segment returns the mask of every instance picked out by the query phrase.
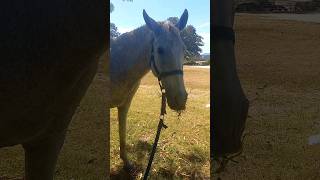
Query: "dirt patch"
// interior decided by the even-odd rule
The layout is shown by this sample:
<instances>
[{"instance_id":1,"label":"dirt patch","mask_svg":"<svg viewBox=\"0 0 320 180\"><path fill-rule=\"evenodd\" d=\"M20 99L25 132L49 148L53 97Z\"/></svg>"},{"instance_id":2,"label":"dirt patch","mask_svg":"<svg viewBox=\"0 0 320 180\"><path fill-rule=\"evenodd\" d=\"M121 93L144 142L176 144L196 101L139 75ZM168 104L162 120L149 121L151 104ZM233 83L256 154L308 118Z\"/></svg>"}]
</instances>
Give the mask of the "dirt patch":
<instances>
[{"instance_id":1,"label":"dirt patch","mask_svg":"<svg viewBox=\"0 0 320 180\"><path fill-rule=\"evenodd\" d=\"M236 17L235 30L237 34L236 39L236 53L239 76L250 102L249 117L247 121L246 131L247 135L244 145L244 153L236 160L240 163L230 163L225 172L212 177L224 179L306 179L320 179L320 145L308 145L309 136L320 133L320 128L320 70L320 38L319 34L320 24L302 22L266 19L251 15L241 15Z\"/></svg>"}]
</instances>

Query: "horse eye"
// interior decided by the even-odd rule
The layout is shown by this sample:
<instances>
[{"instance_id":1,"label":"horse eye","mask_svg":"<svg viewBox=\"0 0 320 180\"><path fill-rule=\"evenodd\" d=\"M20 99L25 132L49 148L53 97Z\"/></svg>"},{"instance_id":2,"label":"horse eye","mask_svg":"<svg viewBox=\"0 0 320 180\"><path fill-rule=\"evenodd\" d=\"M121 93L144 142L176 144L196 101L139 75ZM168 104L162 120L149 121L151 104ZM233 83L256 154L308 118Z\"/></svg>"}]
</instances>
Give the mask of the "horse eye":
<instances>
[{"instance_id":1,"label":"horse eye","mask_svg":"<svg viewBox=\"0 0 320 180\"><path fill-rule=\"evenodd\" d=\"M160 47L156 50L158 50L158 54L163 54L164 53L164 49Z\"/></svg>"}]
</instances>

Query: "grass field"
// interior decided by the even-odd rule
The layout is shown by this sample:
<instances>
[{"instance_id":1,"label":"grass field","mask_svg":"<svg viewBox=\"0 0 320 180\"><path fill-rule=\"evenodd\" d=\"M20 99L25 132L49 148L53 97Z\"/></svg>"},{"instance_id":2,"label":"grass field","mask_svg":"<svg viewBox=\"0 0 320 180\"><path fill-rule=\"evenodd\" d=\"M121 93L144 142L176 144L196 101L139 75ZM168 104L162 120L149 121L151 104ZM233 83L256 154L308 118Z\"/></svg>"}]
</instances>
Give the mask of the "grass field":
<instances>
[{"instance_id":1,"label":"grass field","mask_svg":"<svg viewBox=\"0 0 320 180\"><path fill-rule=\"evenodd\" d=\"M109 130L107 124L107 118L106 102L107 104L106 78L102 73L98 73L76 112L69 127L67 137L61 153L59 159L55 176L55 179L60 180L68 180L72 179L77 180L102 180L107 179L108 170L107 166L108 161L108 151L107 140L109 137ZM0 180L5 180L4 176L11 179L15 177L20 178L24 176L24 153L21 146L13 146L15 147L0 148Z\"/></svg>"},{"instance_id":2,"label":"grass field","mask_svg":"<svg viewBox=\"0 0 320 180\"><path fill-rule=\"evenodd\" d=\"M185 68L186 85L189 95L187 110L183 113L179 119L174 112L169 111L165 121L169 128L163 131L161 135L159 146L153 165L152 176L162 177L168 179L175 177L187 179L191 179L193 177L209 178L209 108L205 108L209 101L209 69ZM108 150L107 141L109 134L105 119L106 115L106 105L107 94L105 90L106 82L105 78L100 73L94 80L85 97L82 101L69 127L67 138L59 158L55 179L60 180L68 180L72 179L79 180L98 180L107 179L106 175L108 170L107 165L108 160L107 155ZM157 83L152 75L148 74L143 80L140 88L135 96L129 116L128 132L129 156L144 168L147 162L147 156L154 138L157 124L160 104L160 100ZM23 149L19 146L0 149L0 179L6 177L12 178L23 176L24 161ZM112 131L111 134L111 158L113 174L119 169L120 164L117 122L113 111L111 122Z\"/></svg>"},{"instance_id":3,"label":"grass field","mask_svg":"<svg viewBox=\"0 0 320 180\"><path fill-rule=\"evenodd\" d=\"M209 81L209 69L185 67L184 71L185 85L189 94L186 111L183 112L179 118L176 113L168 109L165 118L165 122L168 127L162 131L158 147L151 170L151 179L210 179L209 164L209 128L210 109L206 106L210 102ZM143 79L141 85L134 98L128 116L127 143L129 147L128 152L129 158L139 165L143 174L146 167L148 159L157 129L158 119L160 108L160 93L158 84L156 79L150 72ZM111 173L115 177L122 177L118 175L122 165L119 154L118 124L116 114L116 109L111 110Z\"/></svg>"},{"instance_id":4,"label":"grass field","mask_svg":"<svg viewBox=\"0 0 320 180\"><path fill-rule=\"evenodd\" d=\"M240 163L236 164L231 162L224 173L214 176L223 179L320 179L320 145L308 146L308 137L320 133L320 24L280 20L275 20L259 18L254 15L241 15L236 17L236 26L237 38L236 44L238 71L244 89L250 101L250 107L246 130L247 134L244 146L244 153L237 159Z\"/></svg>"},{"instance_id":5,"label":"grass field","mask_svg":"<svg viewBox=\"0 0 320 180\"><path fill-rule=\"evenodd\" d=\"M230 163L224 173L214 176L223 179L320 179L320 145L308 146L307 141L309 136L320 133L320 38L319 34L320 24L258 18L252 15L242 15L236 17L236 25L237 39L236 44L238 71L244 89L250 101L250 107L246 130L247 135L244 146L244 153L237 158L238 164ZM209 101L209 70L185 67L185 80L189 95L187 110L178 118L174 112L168 111L165 122L169 127L162 132L151 174L154 179L201 179L209 178L209 108L205 108ZM104 87L105 81L97 76L82 102L73 119L68 132L67 139L60 156L57 168L56 179L105 179L108 147L106 142L109 134L103 117L106 112ZM160 99L156 79L149 73L144 79L134 99L128 118L128 131L129 157L145 170L149 151L154 138L159 115ZM0 149L0 176L15 177L21 177L23 173L23 150L19 146ZM111 117L111 153L111 174L118 174L122 163L119 158L118 125L115 114L117 110L112 110Z\"/></svg>"}]
</instances>

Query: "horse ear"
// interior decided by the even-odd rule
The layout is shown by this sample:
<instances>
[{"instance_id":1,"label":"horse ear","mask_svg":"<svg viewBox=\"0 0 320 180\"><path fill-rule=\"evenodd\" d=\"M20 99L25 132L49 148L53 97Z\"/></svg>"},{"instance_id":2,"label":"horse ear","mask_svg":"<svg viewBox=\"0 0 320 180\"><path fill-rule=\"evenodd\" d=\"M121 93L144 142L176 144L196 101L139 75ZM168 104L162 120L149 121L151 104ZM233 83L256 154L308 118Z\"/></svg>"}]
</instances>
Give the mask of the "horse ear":
<instances>
[{"instance_id":1,"label":"horse ear","mask_svg":"<svg viewBox=\"0 0 320 180\"><path fill-rule=\"evenodd\" d=\"M152 30L153 32L158 33L160 29L160 25L154 20L150 17L148 15L144 9L143 10L143 17L148 28Z\"/></svg>"},{"instance_id":2,"label":"horse ear","mask_svg":"<svg viewBox=\"0 0 320 180\"><path fill-rule=\"evenodd\" d=\"M188 19L188 13L187 9L185 9L179 20L179 21L176 25L176 26L180 31L184 29L186 26Z\"/></svg>"}]
</instances>

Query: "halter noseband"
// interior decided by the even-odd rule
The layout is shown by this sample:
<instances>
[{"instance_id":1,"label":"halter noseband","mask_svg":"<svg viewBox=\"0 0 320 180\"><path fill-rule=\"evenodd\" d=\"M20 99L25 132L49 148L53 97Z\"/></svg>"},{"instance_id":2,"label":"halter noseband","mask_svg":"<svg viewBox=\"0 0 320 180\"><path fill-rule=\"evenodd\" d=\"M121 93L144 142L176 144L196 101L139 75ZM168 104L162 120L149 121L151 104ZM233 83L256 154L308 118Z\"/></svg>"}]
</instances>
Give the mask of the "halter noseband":
<instances>
[{"instance_id":1,"label":"halter noseband","mask_svg":"<svg viewBox=\"0 0 320 180\"><path fill-rule=\"evenodd\" d=\"M183 75L183 71L179 69L175 70L169 71L160 72L155 63L154 56L154 48L152 44L151 56L150 61L150 66L152 71L154 69L157 79L158 77L159 82L162 78L173 75Z\"/></svg>"}]
</instances>

